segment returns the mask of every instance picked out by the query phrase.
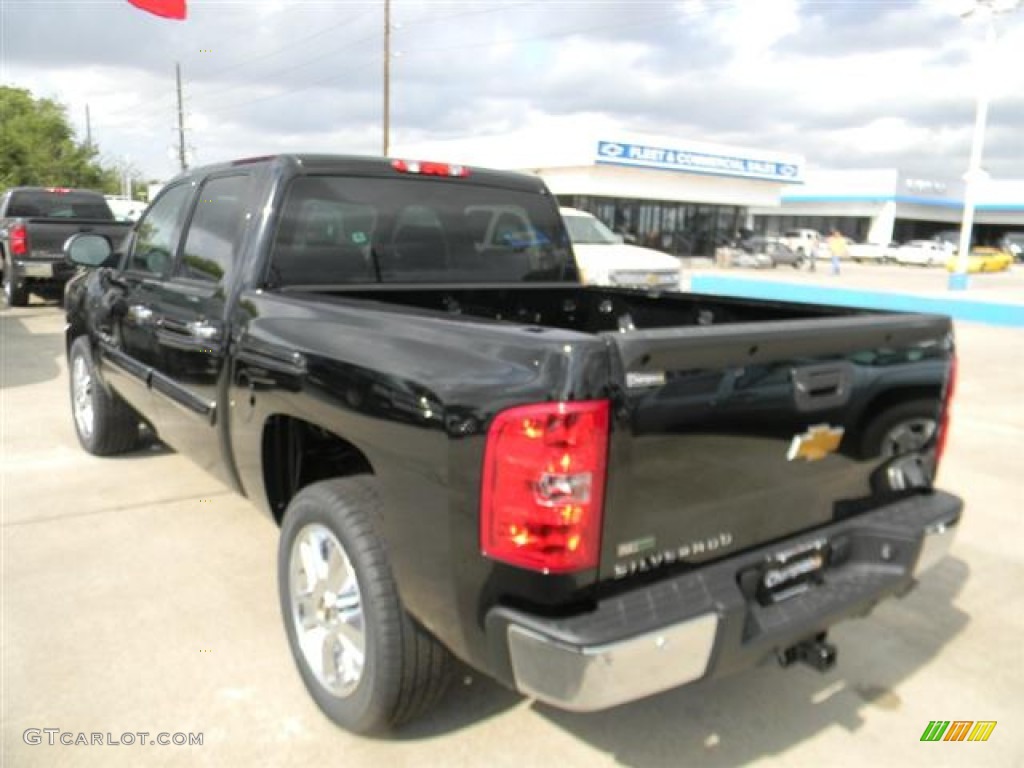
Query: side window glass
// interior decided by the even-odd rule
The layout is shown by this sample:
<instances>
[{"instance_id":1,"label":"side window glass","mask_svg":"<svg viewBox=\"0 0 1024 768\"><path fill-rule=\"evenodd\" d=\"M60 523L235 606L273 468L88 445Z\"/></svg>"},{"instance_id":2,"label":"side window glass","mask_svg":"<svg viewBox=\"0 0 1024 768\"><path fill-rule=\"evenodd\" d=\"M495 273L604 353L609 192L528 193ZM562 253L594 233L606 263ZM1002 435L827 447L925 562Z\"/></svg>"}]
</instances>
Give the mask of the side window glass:
<instances>
[{"instance_id":1,"label":"side window glass","mask_svg":"<svg viewBox=\"0 0 1024 768\"><path fill-rule=\"evenodd\" d=\"M178 233L185 214L192 190L192 186L186 182L167 190L153 205L137 225L135 243L127 268L132 271L147 273L157 275L167 275L173 262Z\"/></svg>"},{"instance_id":2,"label":"side window glass","mask_svg":"<svg viewBox=\"0 0 1024 768\"><path fill-rule=\"evenodd\" d=\"M179 277L213 283L224 283L232 268L244 223L246 198L250 177L242 175L209 179L202 187L194 213L185 238L184 253L176 272Z\"/></svg>"}]
</instances>

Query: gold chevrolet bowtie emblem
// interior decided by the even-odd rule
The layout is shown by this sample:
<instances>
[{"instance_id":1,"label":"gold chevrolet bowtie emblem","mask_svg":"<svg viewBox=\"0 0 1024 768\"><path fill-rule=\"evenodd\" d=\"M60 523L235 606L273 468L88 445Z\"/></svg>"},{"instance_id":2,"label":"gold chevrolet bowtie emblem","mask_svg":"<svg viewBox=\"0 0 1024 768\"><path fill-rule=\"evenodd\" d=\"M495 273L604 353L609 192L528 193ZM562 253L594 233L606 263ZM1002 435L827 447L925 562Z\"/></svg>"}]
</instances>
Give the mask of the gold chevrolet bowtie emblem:
<instances>
[{"instance_id":1,"label":"gold chevrolet bowtie emblem","mask_svg":"<svg viewBox=\"0 0 1024 768\"><path fill-rule=\"evenodd\" d=\"M658 281L658 275L653 273L649 273L646 278L646 282L650 285L655 285Z\"/></svg>"},{"instance_id":2,"label":"gold chevrolet bowtie emblem","mask_svg":"<svg viewBox=\"0 0 1024 768\"><path fill-rule=\"evenodd\" d=\"M787 454L787 458L790 462L797 458L802 458L808 461L816 461L837 450L845 430L841 427L831 427L826 423L809 427L806 433L794 436Z\"/></svg>"}]
</instances>

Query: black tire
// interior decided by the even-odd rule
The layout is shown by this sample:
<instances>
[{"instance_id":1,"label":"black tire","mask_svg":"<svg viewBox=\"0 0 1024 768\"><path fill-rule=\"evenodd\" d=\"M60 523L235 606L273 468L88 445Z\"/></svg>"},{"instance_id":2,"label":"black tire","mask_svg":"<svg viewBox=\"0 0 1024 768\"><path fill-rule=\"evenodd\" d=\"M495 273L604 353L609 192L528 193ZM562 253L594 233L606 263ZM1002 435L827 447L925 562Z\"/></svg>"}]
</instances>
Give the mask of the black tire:
<instances>
[{"instance_id":1,"label":"black tire","mask_svg":"<svg viewBox=\"0 0 1024 768\"><path fill-rule=\"evenodd\" d=\"M69 352L69 380L73 421L77 437L85 451L98 456L108 456L127 452L139 444L140 422L138 415L115 393L107 390L98 379L88 337L80 336L73 343ZM88 383L76 378L82 374L87 375Z\"/></svg>"},{"instance_id":2,"label":"black tire","mask_svg":"<svg viewBox=\"0 0 1024 768\"><path fill-rule=\"evenodd\" d=\"M5 258L0 264L2 264L3 273L2 284L4 301L7 307L23 307L28 305L29 293L27 289L21 282L16 280L14 275L13 264Z\"/></svg>"},{"instance_id":3,"label":"black tire","mask_svg":"<svg viewBox=\"0 0 1024 768\"><path fill-rule=\"evenodd\" d=\"M451 678L452 658L448 650L412 619L403 608L385 550L373 524L380 514L380 499L375 478L365 475L317 482L301 490L290 503L284 517L278 553L278 580L281 609L292 654L306 688L322 711L337 724L354 733L386 732L411 720L435 705L444 693ZM325 530L335 537L328 547L339 544L356 578L355 597L364 640L363 666L350 691L336 694L309 664L298 638L299 611L292 597L292 588L305 573L293 569L293 550L297 539ZM313 587L309 592L310 605L326 606L341 613L343 596L348 594L346 606L351 613L352 591L338 586L333 605L315 600ZM342 644L334 639L332 648L336 654ZM332 678L340 686L340 671ZM335 667L339 666L338 654L333 656Z\"/></svg>"},{"instance_id":4,"label":"black tire","mask_svg":"<svg viewBox=\"0 0 1024 768\"><path fill-rule=\"evenodd\" d=\"M932 439L937 425L937 400L911 400L887 408L871 420L864 430L861 442L862 454L867 458L880 456L889 457L917 449ZM897 436L902 432L902 438Z\"/></svg>"}]
</instances>

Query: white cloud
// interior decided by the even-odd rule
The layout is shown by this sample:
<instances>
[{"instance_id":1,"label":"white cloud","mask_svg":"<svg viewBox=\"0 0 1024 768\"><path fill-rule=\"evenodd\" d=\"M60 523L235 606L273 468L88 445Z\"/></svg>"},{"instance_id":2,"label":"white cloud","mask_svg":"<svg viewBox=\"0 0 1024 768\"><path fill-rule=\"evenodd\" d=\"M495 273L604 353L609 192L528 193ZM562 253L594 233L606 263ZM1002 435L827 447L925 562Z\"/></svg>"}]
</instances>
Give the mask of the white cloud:
<instances>
[{"instance_id":1,"label":"white cloud","mask_svg":"<svg viewBox=\"0 0 1024 768\"><path fill-rule=\"evenodd\" d=\"M873 167L896 164L936 176L958 176L968 153L976 87L972 57L985 35L982 23L962 20L939 3L799 2L795 0L686 0L682 2L462 2L393 0L394 46L404 54L393 61L392 143L413 143L583 121L616 127L805 154L811 164ZM127 155L149 175L166 177L176 169L166 150L176 144L174 61L183 62L188 140L201 162L281 150L374 152L381 146L381 17L379 5L323 1L246 4L190 0L190 19L183 23L154 19L123 2L67 4L60 15L49 12L47 4L0 2L0 46L3 82L62 100L83 137L85 103L91 107L94 137L112 158ZM1024 123L1024 12L1000 17L986 163L995 175L1024 177L1019 129Z\"/></svg>"}]
</instances>

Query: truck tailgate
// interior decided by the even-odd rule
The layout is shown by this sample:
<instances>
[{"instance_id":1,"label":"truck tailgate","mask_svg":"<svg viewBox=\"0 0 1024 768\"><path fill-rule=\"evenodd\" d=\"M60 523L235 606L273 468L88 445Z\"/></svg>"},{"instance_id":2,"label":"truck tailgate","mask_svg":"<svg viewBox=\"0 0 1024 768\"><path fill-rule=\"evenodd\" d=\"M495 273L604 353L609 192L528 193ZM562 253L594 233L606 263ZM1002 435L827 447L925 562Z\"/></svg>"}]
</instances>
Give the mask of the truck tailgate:
<instances>
[{"instance_id":1,"label":"truck tailgate","mask_svg":"<svg viewBox=\"0 0 1024 768\"><path fill-rule=\"evenodd\" d=\"M934 428L941 422L942 396L953 358L951 324L946 316L881 314L730 325L603 333L620 365L622 402L611 439L600 578L620 578L672 564L704 562L814 528L930 488L934 467ZM925 406L920 447L885 451L873 438L892 413L907 412L907 402Z\"/></svg>"},{"instance_id":2,"label":"truck tailgate","mask_svg":"<svg viewBox=\"0 0 1024 768\"><path fill-rule=\"evenodd\" d=\"M28 231L29 258L63 259L63 245L70 236L82 232L87 232L106 236L114 248L118 247L121 238L128 233L131 223L104 220L78 219L30 218L25 220Z\"/></svg>"}]
</instances>

